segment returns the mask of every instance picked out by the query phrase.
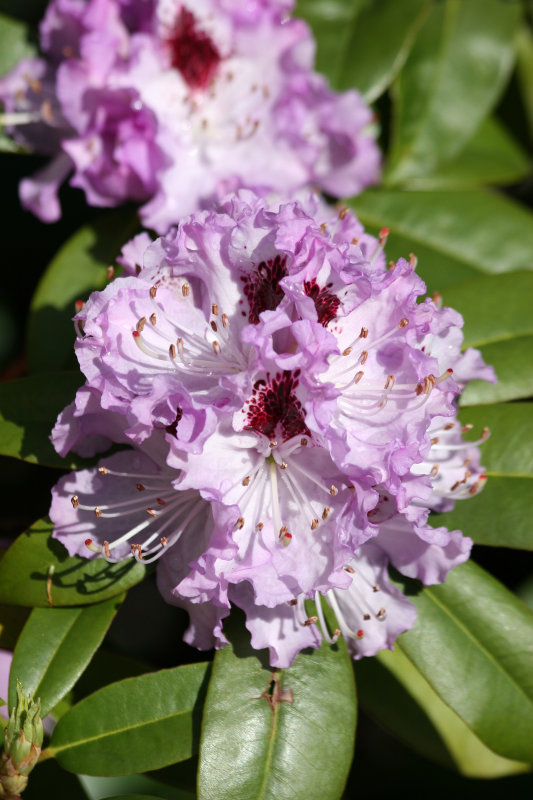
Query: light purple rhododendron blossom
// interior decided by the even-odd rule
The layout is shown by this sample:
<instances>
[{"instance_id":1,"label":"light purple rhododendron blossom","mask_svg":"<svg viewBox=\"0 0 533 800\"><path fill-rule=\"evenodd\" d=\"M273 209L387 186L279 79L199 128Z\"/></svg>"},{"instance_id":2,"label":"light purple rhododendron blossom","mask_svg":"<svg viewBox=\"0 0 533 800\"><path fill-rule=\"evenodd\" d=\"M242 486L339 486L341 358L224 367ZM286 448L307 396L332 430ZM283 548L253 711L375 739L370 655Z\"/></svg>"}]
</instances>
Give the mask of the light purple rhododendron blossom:
<instances>
[{"instance_id":1,"label":"light purple rhododendron blossom","mask_svg":"<svg viewBox=\"0 0 533 800\"><path fill-rule=\"evenodd\" d=\"M344 635L355 658L376 653L414 623L415 607L388 579L388 565L426 584L442 582L450 568L468 559L472 541L458 532L427 525L429 510L449 510L457 499L477 494L485 480L476 443L463 442L455 401L468 379L495 379L475 349L462 353L461 316L427 297L413 259L387 267L383 253L386 231L377 239L366 234L351 212L324 207L314 196L292 202L268 201L247 190L222 200L214 210L195 213L154 243L143 233L125 247L120 259L126 273L92 296L77 315L77 356L87 382L57 421L52 440L61 454L72 448L88 456L115 442L128 447L102 460L98 467L66 475L54 489L51 512L56 536L73 554L102 556L110 561L133 557L149 562L157 559L159 588L167 600L187 609L192 622L185 638L200 649L225 645L222 623L232 603L244 610L254 648L269 647L272 666L286 667L301 649ZM338 619L338 630L328 631L321 606L327 601ZM308 617L305 599L316 600L317 616Z\"/></svg>"},{"instance_id":2,"label":"light purple rhododendron blossom","mask_svg":"<svg viewBox=\"0 0 533 800\"><path fill-rule=\"evenodd\" d=\"M287 17L292 3L285 0L195 0L52 0L40 27L42 57L23 61L0 81L0 99L4 105L4 124L20 144L51 158L47 166L20 184L22 204L48 223L61 217L57 189L70 173L71 185L81 188L92 206L114 206L125 201L144 202L141 214L144 224L162 233L180 217L210 203L212 199L240 186L291 193L303 186L315 185L336 197L352 196L378 179L380 155L371 131L372 112L355 90L334 94L323 77L314 72L314 41L305 22Z\"/></svg>"}]
</instances>

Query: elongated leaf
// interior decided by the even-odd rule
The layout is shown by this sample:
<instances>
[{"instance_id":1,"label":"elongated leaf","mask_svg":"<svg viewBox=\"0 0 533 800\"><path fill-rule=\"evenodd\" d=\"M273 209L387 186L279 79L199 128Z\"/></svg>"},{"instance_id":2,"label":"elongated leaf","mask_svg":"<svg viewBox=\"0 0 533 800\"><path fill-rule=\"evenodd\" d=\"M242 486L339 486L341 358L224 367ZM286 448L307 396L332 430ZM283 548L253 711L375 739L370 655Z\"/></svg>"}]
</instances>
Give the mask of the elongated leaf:
<instances>
[{"instance_id":1,"label":"elongated leaf","mask_svg":"<svg viewBox=\"0 0 533 800\"><path fill-rule=\"evenodd\" d=\"M8 15L27 22L34 23L38 22L44 13L47 5L47 0L15 0L0 0L0 13Z\"/></svg>"},{"instance_id":2,"label":"elongated leaf","mask_svg":"<svg viewBox=\"0 0 533 800\"><path fill-rule=\"evenodd\" d=\"M397 644L445 703L453 709L484 744L499 755L528 763L533 761L533 613L494 578L471 561L450 571L445 584L427 588L412 598L418 609L418 619L412 630L399 637Z\"/></svg>"},{"instance_id":3,"label":"elongated leaf","mask_svg":"<svg viewBox=\"0 0 533 800\"><path fill-rule=\"evenodd\" d=\"M496 118L487 118L455 159L433 172L409 180L408 188L422 190L444 190L465 189L470 190L489 185L504 185L516 182L526 177L531 171L531 160L520 145Z\"/></svg>"},{"instance_id":4,"label":"elongated leaf","mask_svg":"<svg viewBox=\"0 0 533 800\"><path fill-rule=\"evenodd\" d=\"M524 23L517 37L517 70L522 96L524 108L527 116L530 131L533 135L533 82L530 77L533 73L533 35L529 27Z\"/></svg>"},{"instance_id":5,"label":"elongated leaf","mask_svg":"<svg viewBox=\"0 0 533 800\"><path fill-rule=\"evenodd\" d=\"M62 717L54 730L47 755L55 757L62 766L70 771L91 775L118 775L142 772L162 767L191 757L198 747L200 716L209 668L207 663L198 663L127 679L104 688L83 700Z\"/></svg>"},{"instance_id":6,"label":"elongated leaf","mask_svg":"<svg viewBox=\"0 0 533 800\"><path fill-rule=\"evenodd\" d=\"M465 406L480 404L489 404L533 396L533 365L532 361L533 345L533 335L515 337L509 341L505 340L490 343L480 348L486 362L494 367L498 380L498 384L488 384L484 382L475 381L467 386L460 399L460 405Z\"/></svg>"},{"instance_id":7,"label":"elongated leaf","mask_svg":"<svg viewBox=\"0 0 533 800\"><path fill-rule=\"evenodd\" d=\"M15 649L10 676L9 703L12 708L16 700L16 681L20 680L26 693L40 697L43 716L64 697L83 672L98 648L122 601L124 596L91 606L79 608L37 608L32 611Z\"/></svg>"},{"instance_id":8,"label":"elongated leaf","mask_svg":"<svg viewBox=\"0 0 533 800\"><path fill-rule=\"evenodd\" d=\"M387 257L395 260L401 256L406 257L413 251L419 259L418 273L426 280L430 291L441 290L454 283L475 277L482 273L494 274L532 268L533 236L533 216L525 208L498 194L480 191L464 192L424 192L370 191L349 201L362 223L373 232L385 227L390 229L391 234L387 244Z\"/></svg>"},{"instance_id":9,"label":"elongated leaf","mask_svg":"<svg viewBox=\"0 0 533 800\"><path fill-rule=\"evenodd\" d=\"M146 569L142 564L133 560L111 564L102 559L86 559L79 557L69 557L63 545L50 537L54 526L48 521L42 520L37 522L26 532L17 538L0 562L0 603L38 607L84 605L96 603L118 595L140 581L144 577Z\"/></svg>"},{"instance_id":10,"label":"elongated leaf","mask_svg":"<svg viewBox=\"0 0 533 800\"><path fill-rule=\"evenodd\" d=\"M107 280L107 267L113 263L121 248L133 234L137 226L137 218L130 209L121 209L108 213L93 223L80 228L62 247L47 268L32 299L28 332L28 353L30 372L43 372L73 368L76 363L73 353L75 334L71 320L74 313L74 304L79 299L84 300L92 290L103 288Z\"/></svg>"},{"instance_id":11,"label":"elongated leaf","mask_svg":"<svg viewBox=\"0 0 533 800\"><path fill-rule=\"evenodd\" d=\"M514 57L513 37L520 21L521 11L517 3L503 3L499 0L445 0L432 4L432 10L413 47L397 82L396 91L394 138L391 150L388 174L389 183L403 183L413 177L426 175L458 154L497 100L513 65Z\"/></svg>"},{"instance_id":12,"label":"elongated leaf","mask_svg":"<svg viewBox=\"0 0 533 800\"><path fill-rule=\"evenodd\" d=\"M328 76L333 87L338 90L355 88L363 94L368 102L372 102L385 91L404 64L418 29L429 6L428 0L402 0L401 4L394 0L371 0L365 3L357 0L300 0L296 8L296 15L302 16L310 23L317 42L317 69Z\"/></svg>"},{"instance_id":13,"label":"elongated leaf","mask_svg":"<svg viewBox=\"0 0 533 800\"><path fill-rule=\"evenodd\" d=\"M0 605L0 648L6 650L13 650L21 631L25 624L29 614L29 609L16 606L6 605Z\"/></svg>"},{"instance_id":14,"label":"elongated leaf","mask_svg":"<svg viewBox=\"0 0 533 800\"><path fill-rule=\"evenodd\" d=\"M99 800L99 798L106 798L106 800L129 800L141 800L145 798L157 800L195 800L197 792L183 790L179 784L167 786L144 775L129 775L118 777L78 776L90 800Z\"/></svg>"},{"instance_id":15,"label":"elongated leaf","mask_svg":"<svg viewBox=\"0 0 533 800\"><path fill-rule=\"evenodd\" d=\"M249 648L248 637L231 630L232 645L216 653L204 715L199 770L199 800L324 800L333 800L340 797L352 757L356 710L353 678L350 659L343 640L333 647L325 644L320 650L299 655L292 667L274 673L263 667L256 653ZM272 709L262 694L270 688L273 673L283 692L292 691L292 701L272 702Z\"/></svg>"},{"instance_id":16,"label":"elongated leaf","mask_svg":"<svg viewBox=\"0 0 533 800\"><path fill-rule=\"evenodd\" d=\"M0 76L7 72L18 63L21 59L28 58L35 56L37 52L35 44L30 41L30 33L27 25L23 22L5 14L3 6L0 6Z\"/></svg>"},{"instance_id":17,"label":"elongated leaf","mask_svg":"<svg viewBox=\"0 0 533 800\"><path fill-rule=\"evenodd\" d=\"M106 799L109 800L161 800L161 797L152 795L129 794L127 795L116 795L113 797Z\"/></svg>"},{"instance_id":18,"label":"elongated leaf","mask_svg":"<svg viewBox=\"0 0 533 800\"><path fill-rule=\"evenodd\" d=\"M444 525L451 529L458 528L481 544L533 550L533 532L531 524L533 513L533 403L514 403L471 407L460 410L460 422L474 424L473 434L479 434L485 425L491 429L491 436L481 449L482 462L489 479L483 492L465 502L457 501L454 511L434 517L432 521L437 525Z\"/></svg>"},{"instance_id":19,"label":"elongated leaf","mask_svg":"<svg viewBox=\"0 0 533 800\"><path fill-rule=\"evenodd\" d=\"M84 378L79 372L65 373L31 376L13 381L0 383L0 455L13 457L36 463L64 468L79 466L83 459L76 458L66 460L57 455L49 439L50 433L60 411L73 400L76 391Z\"/></svg>"},{"instance_id":20,"label":"elongated leaf","mask_svg":"<svg viewBox=\"0 0 533 800\"><path fill-rule=\"evenodd\" d=\"M394 652L386 650L379 653L376 659L366 659L358 663L356 670L360 700L364 708L397 737L424 755L431 757L446 765L454 764L461 773L470 777L491 778L529 771L529 765L503 758L490 751L465 724L440 698L397 646ZM454 758L452 763L449 754Z\"/></svg>"}]
</instances>

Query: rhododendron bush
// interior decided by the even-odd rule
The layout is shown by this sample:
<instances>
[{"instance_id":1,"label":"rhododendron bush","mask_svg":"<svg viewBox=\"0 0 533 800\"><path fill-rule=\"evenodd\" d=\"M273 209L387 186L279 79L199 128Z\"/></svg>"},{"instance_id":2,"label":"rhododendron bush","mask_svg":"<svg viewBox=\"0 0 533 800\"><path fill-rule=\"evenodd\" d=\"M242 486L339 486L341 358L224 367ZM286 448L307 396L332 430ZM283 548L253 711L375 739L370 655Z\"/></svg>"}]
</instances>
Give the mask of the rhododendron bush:
<instances>
[{"instance_id":1,"label":"rhododendron bush","mask_svg":"<svg viewBox=\"0 0 533 800\"><path fill-rule=\"evenodd\" d=\"M533 248L529 157L533 41L528 3L482 0L274 0L50 0L13 6L0 2L0 155L4 169L4 289L0 307L0 451L5 492L0 568L0 680L4 736L0 762L0 797L159 798L310 800L389 796L397 785L426 793L428 778L438 778L440 794L500 796L502 788L527 796L533 759L532 469L531 267Z\"/></svg>"}]
</instances>

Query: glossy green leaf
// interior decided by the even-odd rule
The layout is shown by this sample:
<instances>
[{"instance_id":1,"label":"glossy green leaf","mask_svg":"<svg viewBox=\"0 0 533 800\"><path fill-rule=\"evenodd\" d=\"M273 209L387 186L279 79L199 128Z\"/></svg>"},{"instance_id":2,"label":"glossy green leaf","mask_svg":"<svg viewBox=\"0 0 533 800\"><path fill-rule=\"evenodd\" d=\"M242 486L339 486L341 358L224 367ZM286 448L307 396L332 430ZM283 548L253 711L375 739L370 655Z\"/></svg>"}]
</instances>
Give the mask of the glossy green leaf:
<instances>
[{"instance_id":1,"label":"glossy green leaf","mask_svg":"<svg viewBox=\"0 0 533 800\"><path fill-rule=\"evenodd\" d=\"M233 644L216 653L203 720L198 784L200 800L335 800L340 797L352 758L356 716L354 684L350 657L342 640L335 646L324 644L320 650L299 654L292 667L272 673L265 665L269 658L250 650L249 635L235 629L233 619L229 636ZM274 675L282 692L292 691L292 698L271 701L272 709L263 693L276 688L272 681Z\"/></svg>"},{"instance_id":2,"label":"glossy green leaf","mask_svg":"<svg viewBox=\"0 0 533 800\"><path fill-rule=\"evenodd\" d=\"M38 373L73 368L76 364L73 352L75 333L71 320L75 312L74 305L78 299L85 300L91 291L103 288L108 280L107 269L119 254L121 248L135 232L138 223L136 216L130 209L119 209L108 213L94 222L79 229L62 247L47 268L34 294L31 305L28 332L28 354L30 371Z\"/></svg>"},{"instance_id":3,"label":"glossy green leaf","mask_svg":"<svg viewBox=\"0 0 533 800\"><path fill-rule=\"evenodd\" d=\"M78 458L63 459L55 451L49 439L50 433L60 411L73 400L77 389L82 382L83 376L78 372L67 372L27 377L7 382L0 383L0 455L13 457L36 463L64 468L79 465L83 460Z\"/></svg>"},{"instance_id":4,"label":"glossy green leaf","mask_svg":"<svg viewBox=\"0 0 533 800\"><path fill-rule=\"evenodd\" d=\"M485 425L491 429L491 436L481 447L481 462L489 479L484 489L480 494L465 501L458 501L453 511L432 517L432 524L460 529L480 544L533 550L533 530L530 522L533 516L533 403L512 403L462 408L459 415L462 423L474 424L471 437L480 433Z\"/></svg>"},{"instance_id":5,"label":"glossy green leaf","mask_svg":"<svg viewBox=\"0 0 533 800\"><path fill-rule=\"evenodd\" d=\"M492 576L470 561L451 570L444 584L426 588L416 596L410 597L418 608L418 618L413 628L398 639L396 643L444 702L454 710L481 741L494 752L506 758L529 763L533 761L533 613Z\"/></svg>"},{"instance_id":6,"label":"glossy green leaf","mask_svg":"<svg viewBox=\"0 0 533 800\"><path fill-rule=\"evenodd\" d=\"M49 0L0 0L0 13L5 14L30 23L37 23L43 15Z\"/></svg>"},{"instance_id":7,"label":"glossy green leaf","mask_svg":"<svg viewBox=\"0 0 533 800\"><path fill-rule=\"evenodd\" d=\"M116 795L110 798L106 798L106 800L161 800L161 797L152 795L129 794L127 795Z\"/></svg>"},{"instance_id":8,"label":"glossy green leaf","mask_svg":"<svg viewBox=\"0 0 533 800\"><path fill-rule=\"evenodd\" d=\"M33 57L37 54L37 49L34 43L30 39L30 32L27 25L23 22L12 17L4 13L4 8L0 6L0 76L7 72L18 63L21 59Z\"/></svg>"},{"instance_id":9,"label":"glossy green leaf","mask_svg":"<svg viewBox=\"0 0 533 800\"><path fill-rule=\"evenodd\" d=\"M385 227L391 232L387 245L387 258L396 260L400 256L407 257L412 251L418 258L418 272L428 284L429 291L441 290L454 283L475 277L482 273L500 273L532 268L533 236L533 216L527 209L499 194L481 191L459 192L411 192L386 190L368 192L349 201L362 223L373 232Z\"/></svg>"},{"instance_id":10,"label":"glossy green leaf","mask_svg":"<svg viewBox=\"0 0 533 800\"><path fill-rule=\"evenodd\" d=\"M460 400L461 407L478 404L488 404L529 397L533 394L533 336L529 335L490 343L481 348L484 360L493 366L498 379L498 384L489 384L485 382L475 381L468 385L462 394Z\"/></svg>"},{"instance_id":11,"label":"glossy green leaf","mask_svg":"<svg viewBox=\"0 0 533 800\"><path fill-rule=\"evenodd\" d=\"M372 0L366 2L339 0L300 0L296 7L296 15L304 17L311 25L317 44L317 69L328 76L333 87L338 90L355 88L363 94L367 102L372 102L386 90L403 65L429 6L428 0L404 0L400 3L395 0Z\"/></svg>"},{"instance_id":12,"label":"glossy green leaf","mask_svg":"<svg viewBox=\"0 0 533 800\"><path fill-rule=\"evenodd\" d=\"M120 775L147 771L190 758L198 746L201 710L209 671L209 664L197 663L132 678L107 686L81 701L62 717L54 730L47 756L54 757L66 770L90 775Z\"/></svg>"},{"instance_id":13,"label":"glossy green leaf","mask_svg":"<svg viewBox=\"0 0 533 800\"><path fill-rule=\"evenodd\" d=\"M434 759L446 766L455 765L460 772L468 777L493 778L529 771L529 765L503 758L487 748L455 713L446 705L397 646L394 651L385 650L380 652L375 659L365 659L357 664L356 671L360 701L365 710L396 737L423 755Z\"/></svg>"},{"instance_id":14,"label":"glossy green leaf","mask_svg":"<svg viewBox=\"0 0 533 800\"><path fill-rule=\"evenodd\" d=\"M387 175L390 184L404 183L412 178L428 174L457 155L495 104L504 86L514 62L513 38L521 17L520 5L499 0L444 0L432 4L431 12L413 46L395 87L393 138Z\"/></svg>"},{"instance_id":15,"label":"glossy green leaf","mask_svg":"<svg viewBox=\"0 0 533 800\"><path fill-rule=\"evenodd\" d=\"M124 597L120 596L91 606L78 608L34 608L23 630L15 649L10 676L9 697L10 709L16 701L16 681L20 680L26 692L41 698L41 707L43 716L65 696L83 672L101 643Z\"/></svg>"},{"instance_id":16,"label":"glossy green leaf","mask_svg":"<svg viewBox=\"0 0 533 800\"><path fill-rule=\"evenodd\" d=\"M15 646L21 631L25 624L31 610L19 606L5 605L0 605L0 648L6 650L13 650Z\"/></svg>"},{"instance_id":17,"label":"glossy green leaf","mask_svg":"<svg viewBox=\"0 0 533 800\"><path fill-rule=\"evenodd\" d=\"M145 575L146 567L133 559L113 565L100 558L86 559L79 557L69 557L63 545L51 537L53 526L49 521L41 520L16 539L0 562L0 603L37 607L58 606L87 605L97 603L120 594L140 581Z\"/></svg>"},{"instance_id":18,"label":"glossy green leaf","mask_svg":"<svg viewBox=\"0 0 533 800\"><path fill-rule=\"evenodd\" d=\"M473 189L484 186L512 184L526 177L532 170L531 160L521 146L496 118L487 118L455 159L435 171L409 180L408 188L420 190L438 190Z\"/></svg>"},{"instance_id":19,"label":"glossy green leaf","mask_svg":"<svg viewBox=\"0 0 533 800\"><path fill-rule=\"evenodd\" d=\"M519 32L516 42L517 46L517 72L521 90L524 109L526 113L529 126L530 133L533 134L533 81L531 77L533 74L533 34L528 26L524 24Z\"/></svg>"}]
</instances>

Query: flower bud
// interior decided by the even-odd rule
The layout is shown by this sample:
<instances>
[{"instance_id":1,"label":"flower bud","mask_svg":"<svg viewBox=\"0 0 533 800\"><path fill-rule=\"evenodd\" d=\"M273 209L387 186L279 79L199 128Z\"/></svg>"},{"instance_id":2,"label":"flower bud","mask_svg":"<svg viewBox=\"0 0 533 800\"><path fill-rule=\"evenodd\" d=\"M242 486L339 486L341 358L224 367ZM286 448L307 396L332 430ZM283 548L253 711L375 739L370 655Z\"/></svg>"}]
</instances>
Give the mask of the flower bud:
<instances>
[{"instance_id":1,"label":"flower bud","mask_svg":"<svg viewBox=\"0 0 533 800\"><path fill-rule=\"evenodd\" d=\"M4 750L0 758L0 798L10 798L14 800L23 791L27 784L27 776L33 768L39 759L43 737L43 726L40 714L40 698L35 702L31 696L26 696L21 683L17 680L17 699L4 733Z\"/></svg>"}]
</instances>

